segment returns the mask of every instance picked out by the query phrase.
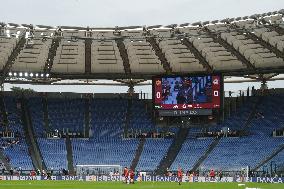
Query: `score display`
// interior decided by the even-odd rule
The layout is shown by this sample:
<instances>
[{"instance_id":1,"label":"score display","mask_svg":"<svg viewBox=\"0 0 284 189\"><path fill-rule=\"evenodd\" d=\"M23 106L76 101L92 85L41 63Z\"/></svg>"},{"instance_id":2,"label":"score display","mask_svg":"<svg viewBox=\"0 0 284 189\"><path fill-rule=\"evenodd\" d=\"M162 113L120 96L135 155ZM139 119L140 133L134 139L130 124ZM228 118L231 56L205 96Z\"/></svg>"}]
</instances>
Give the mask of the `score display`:
<instances>
[{"instance_id":1,"label":"score display","mask_svg":"<svg viewBox=\"0 0 284 189\"><path fill-rule=\"evenodd\" d=\"M153 78L153 97L154 105L155 109L162 110L178 110L175 112L180 112L180 110L193 110L199 109L195 112L200 112L200 114L198 113L195 115L203 115L201 109L207 109L207 113L203 113L206 115L210 115L210 111L212 114L212 109L219 109L221 105L221 90L223 82L221 76L217 75L208 75L204 76L158 76Z\"/></svg>"}]
</instances>

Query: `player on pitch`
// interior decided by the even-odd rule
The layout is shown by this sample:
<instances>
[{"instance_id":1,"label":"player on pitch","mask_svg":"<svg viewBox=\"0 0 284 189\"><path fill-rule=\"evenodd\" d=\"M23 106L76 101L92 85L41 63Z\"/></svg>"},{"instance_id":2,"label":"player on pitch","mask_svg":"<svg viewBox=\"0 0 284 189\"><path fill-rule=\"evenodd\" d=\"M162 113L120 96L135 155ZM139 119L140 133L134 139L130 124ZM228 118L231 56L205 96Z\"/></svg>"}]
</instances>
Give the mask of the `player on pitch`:
<instances>
[{"instance_id":1,"label":"player on pitch","mask_svg":"<svg viewBox=\"0 0 284 189\"><path fill-rule=\"evenodd\" d=\"M129 171L127 167L124 168L124 174L123 172L125 179L125 180L126 185L128 181Z\"/></svg>"},{"instance_id":2,"label":"player on pitch","mask_svg":"<svg viewBox=\"0 0 284 189\"><path fill-rule=\"evenodd\" d=\"M177 173L179 185L181 185L183 173L182 174L182 170L179 166L178 171L178 173Z\"/></svg>"}]
</instances>

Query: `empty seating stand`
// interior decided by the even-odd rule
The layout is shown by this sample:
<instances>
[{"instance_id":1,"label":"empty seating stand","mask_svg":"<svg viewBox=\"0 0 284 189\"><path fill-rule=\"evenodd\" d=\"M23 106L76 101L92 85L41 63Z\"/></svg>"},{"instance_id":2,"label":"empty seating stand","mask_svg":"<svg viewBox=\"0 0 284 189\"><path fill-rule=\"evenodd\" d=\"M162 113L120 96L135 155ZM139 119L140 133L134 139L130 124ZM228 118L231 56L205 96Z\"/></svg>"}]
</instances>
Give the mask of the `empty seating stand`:
<instances>
[{"instance_id":1,"label":"empty seating stand","mask_svg":"<svg viewBox=\"0 0 284 189\"><path fill-rule=\"evenodd\" d=\"M130 167L132 161L134 157L139 141L138 139L122 139L123 127L127 109L127 100L121 99L94 99L91 105L92 118L90 131L91 139L72 139L72 147L73 151L74 167L78 164L106 164L126 166Z\"/></svg>"},{"instance_id":2,"label":"empty seating stand","mask_svg":"<svg viewBox=\"0 0 284 189\"><path fill-rule=\"evenodd\" d=\"M48 109L50 128L54 131L56 130L61 131L78 133L79 132L83 132L84 128L84 100L82 99L74 99L54 98L49 98L48 101Z\"/></svg>"},{"instance_id":3,"label":"empty seating stand","mask_svg":"<svg viewBox=\"0 0 284 189\"><path fill-rule=\"evenodd\" d=\"M147 112L146 107L147 109L145 102L141 100L133 100L131 108L131 112L130 125L129 129L134 131L143 132L151 132L156 131L156 128L152 121L151 114L152 113Z\"/></svg>"},{"instance_id":4,"label":"empty seating stand","mask_svg":"<svg viewBox=\"0 0 284 189\"><path fill-rule=\"evenodd\" d=\"M262 114L264 118L257 116L252 120L251 125L249 129L250 135L245 137L237 138L223 138L212 152L205 161L202 166L204 168L210 169L212 168L226 170L237 170L244 167L249 166L254 167L262 160L267 157L280 145L284 144L283 138L272 137L273 130L279 128L283 127L284 120L283 113L284 108L283 103L281 103L283 96L279 96L271 96L263 97L262 103L258 108L258 112Z\"/></svg>"},{"instance_id":5,"label":"empty seating stand","mask_svg":"<svg viewBox=\"0 0 284 189\"><path fill-rule=\"evenodd\" d=\"M24 137L24 133L21 121L21 115L19 105L17 108L17 100L15 97L11 97L5 96L4 99L6 110L8 112L9 128L11 131L22 137L23 138L19 138L19 143L17 144L9 145L8 147L4 148L4 152L6 156L10 159L11 166L14 168L25 170L29 170L33 169L33 165L31 159L29 155L28 147Z\"/></svg>"},{"instance_id":6,"label":"empty seating stand","mask_svg":"<svg viewBox=\"0 0 284 189\"><path fill-rule=\"evenodd\" d=\"M52 139L40 138L39 137L38 142L43 159L46 164L48 170L58 170L67 169L67 152L65 143L65 139Z\"/></svg>"},{"instance_id":7,"label":"empty seating stand","mask_svg":"<svg viewBox=\"0 0 284 189\"><path fill-rule=\"evenodd\" d=\"M136 168L137 171L151 171L149 172L156 170L163 157L164 157L168 150L172 142L172 139L146 139L142 153L139 160L138 164Z\"/></svg>"},{"instance_id":8,"label":"empty seating stand","mask_svg":"<svg viewBox=\"0 0 284 189\"><path fill-rule=\"evenodd\" d=\"M42 98L40 97L34 97L28 99L28 103L32 121L33 128L35 133L37 137L46 137L46 134L44 126L44 119L43 121L44 113L43 109Z\"/></svg>"},{"instance_id":9,"label":"empty seating stand","mask_svg":"<svg viewBox=\"0 0 284 189\"><path fill-rule=\"evenodd\" d=\"M170 170L176 170L179 168L177 167L181 167L185 170L191 170L197 161L205 152L210 144L212 143L213 139L211 138L203 138L199 139L187 139L183 145L175 160L171 166Z\"/></svg>"}]
</instances>

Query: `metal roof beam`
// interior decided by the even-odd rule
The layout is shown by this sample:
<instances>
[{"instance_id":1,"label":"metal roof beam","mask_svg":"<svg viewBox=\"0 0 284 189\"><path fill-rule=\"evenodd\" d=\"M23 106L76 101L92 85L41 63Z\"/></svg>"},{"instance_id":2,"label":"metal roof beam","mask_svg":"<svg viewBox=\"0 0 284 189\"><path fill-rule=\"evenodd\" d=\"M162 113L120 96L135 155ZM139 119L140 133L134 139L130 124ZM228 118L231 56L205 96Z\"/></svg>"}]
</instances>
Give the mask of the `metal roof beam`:
<instances>
[{"instance_id":1,"label":"metal roof beam","mask_svg":"<svg viewBox=\"0 0 284 189\"><path fill-rule=\"evenodd\" d=\"M149 42L155 52L156 56L158 56L163 66L163 67L165 70L167 74L171 74L172 73L172 69L169 62L167 60L164 53L162 51L156 41L154 37L148 37L147 36L146 41Z\"/></svg>"},{"instance_id":2,"label":"metal roof beam","mask_svg":"<svg viewBox=\"0 0 284 189\"><path fill-rule=\"evenodd\" d=\"M91 51L92 39L88 38L86 38L85 41L85 72L86 74L90 74L91 72Z\"/></svg>"},{"instance_id":3,"label":"metal roof beam","mask_svg":"<svg viewBox=\"0 0 284 189\"><path fill-rule=\"evenodd\" d=\"M55 37L52 39L52 43L51 46L49 50L48 56L46 61L44 69L44 73L50 73L53 65L54 59L56 55L57 47L58 49L61 39L61 37Z\"/></svg>"},{"instance_id":4,"label":"metal roof beam","mask_svg":"<svg viewBox=\"0 0 284 189\"><path fill-rule=\"evenodd\" d=\"M203 65L204 68L206 68L207 72L211 73L213 72L213 68L211 67L207 61L202 55L194 46L187 38L182 38L181 40L182 44L183 44L192 52L195 57L195 58L199 60L199 63Z\"/></svg>"},{"instance_id":5,"label":"metal roof beam","mask_svg":"<svg viewBox=\"0 0 284 189\"><path fill-rule=\"evenodd\" d=\"M117 44L117 46L118 48L123 61L124 70L126 75L128 76L131 75L131 71L128 55L125 45L126 44L124 44L122 39L117 39L115 40Z\"/></svg>"}]
</instances>

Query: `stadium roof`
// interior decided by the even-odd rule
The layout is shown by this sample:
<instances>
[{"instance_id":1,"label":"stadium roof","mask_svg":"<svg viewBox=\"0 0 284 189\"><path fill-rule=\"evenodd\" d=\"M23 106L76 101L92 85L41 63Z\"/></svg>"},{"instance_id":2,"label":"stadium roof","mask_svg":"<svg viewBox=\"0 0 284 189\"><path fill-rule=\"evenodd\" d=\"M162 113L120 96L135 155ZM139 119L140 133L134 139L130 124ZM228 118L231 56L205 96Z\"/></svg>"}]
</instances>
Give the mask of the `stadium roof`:
<instances>
[{"instance_id":1,"label":"stadium roof","mask_svg":"<svg viewBox=\"0 0 284 189\"><path fill-rule=\"evenodd\" d=\"M222 73L227 76L238 76L269 73L284 73L284 10L235 18L228 18L221 20L181 24L181 25L174 24L165 26L160 25L152 26L136 26L107 28L60 26L56 27L50 26L7 23L0 23L0 70L1 77L0 84L6 81L17 81L21 78L20 82L49 82L64 79L140 79L145 80L160 74L177 74Z\"/></svg>"}]
</instances>

